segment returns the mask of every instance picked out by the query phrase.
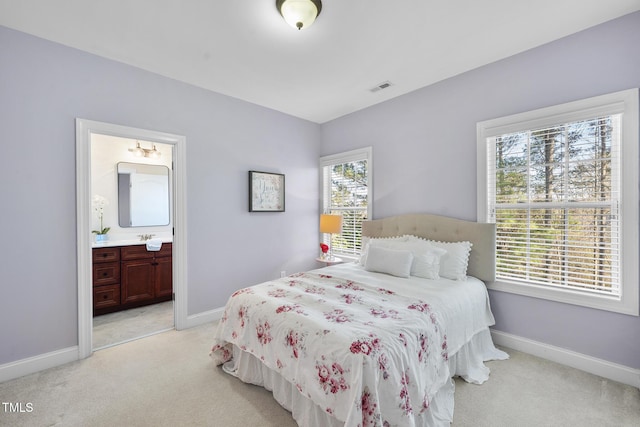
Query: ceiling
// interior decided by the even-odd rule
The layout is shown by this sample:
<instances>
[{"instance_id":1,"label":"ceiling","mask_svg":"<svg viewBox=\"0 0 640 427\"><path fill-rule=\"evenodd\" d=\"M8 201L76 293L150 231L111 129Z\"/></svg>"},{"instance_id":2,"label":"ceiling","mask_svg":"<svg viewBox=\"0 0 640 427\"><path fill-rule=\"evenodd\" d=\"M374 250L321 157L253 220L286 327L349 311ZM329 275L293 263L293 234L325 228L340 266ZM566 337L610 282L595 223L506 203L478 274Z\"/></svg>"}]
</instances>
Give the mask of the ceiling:
<instances>
[{"instance_id":1,"label":"ceiling","mask_svg":"<svg viewBox=\"0 0 640 427\"><path fill-rule=\"evenodd\" d=\"M324 0L321 14L310 28L298 31L286 24L275 8L275 0L0 0L0 25L15 29L201 87L318 123L322 123L615 18L640 9L640 0L395 0ZM393 83L390 87L374 92L370 89L386 81Z\"/></svg>"}]
</instances>

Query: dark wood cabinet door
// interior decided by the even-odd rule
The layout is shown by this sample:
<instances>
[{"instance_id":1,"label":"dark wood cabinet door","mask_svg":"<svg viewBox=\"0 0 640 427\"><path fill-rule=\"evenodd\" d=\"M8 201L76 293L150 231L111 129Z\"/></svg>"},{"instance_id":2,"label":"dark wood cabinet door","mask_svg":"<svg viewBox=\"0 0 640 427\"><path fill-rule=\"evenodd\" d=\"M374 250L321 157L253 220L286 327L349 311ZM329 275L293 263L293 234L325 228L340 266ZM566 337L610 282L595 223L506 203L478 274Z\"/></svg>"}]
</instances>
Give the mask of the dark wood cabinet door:
<instances>
[{"instance_id":1,"label":"dark wood cabinet door","mask_svg":"<svg viewBox=\"0 0 640 427\"><path fill-rule=\"evenodd\" d=\"M110 285L95 287L93 290L93 304L94 310L109 309L120 306L120 284L117 285Z\"/></svg>"},{"instance_id":2,"label":"dark wood cabinet door","mask_svg":"<svg viewBox=\"0 0 640 427\"><path fill-rule=\"evenodd\" d=\"M172 243L164 243L159 251L148 251L145 245L137 245L117 247L93 248L93 288L94 314L104 314L115 311L171 300L173 295L172 278Z\"/></svg>"},{"instance_id":3,"label":"dark wood cabinet door","mask_svg":"<svg viewBox=\"0 0 640 427\"><path fill-rule=\"evenodd\" d=\"M94 248L92 251L92 255L93 263L115 262L120 261L120 247L107 247L103 248Z\"/></svg>"},{"instance_id":4,"label":"dark wood cabinet door","mask_svg":"<svg viewBox=\"0 0 640 427\"><path fill-rule=\"evenodd\" d=\"M145 259L139 260L123 261L121 268L121 300L122 304L143 302L142 301L153 299L155 292L154 272L155 268L151 260Z\"/></svg>"},{"instance_id":5,"label":"dark wood cabinet door","mask_svg":"<svg viewBox=\"0 0 640 427\"><path fill-rule=\"evenodd\" d=\"M107 262L103 263L94 263L93 268L93 287L105 285L112 285L120 283L120 262Z\"/></svg>"},{"instance_id":6,"label":"dark wood cabinet door","mask_svg":"<svg viewBox=\"0 0 640 427\"><path fill-rule=\"evenodd\" d=\"M173 292L172 289L172 258L170 257L155 258L155 297L162 297L171 296Z\"/></svg>"},{"instance_id":7,"label":"dark wood cabinet door","mask_svg":"<svg viewBox=\"0 0 640 427\"><path fill-rule=\"evenodd\" d=\"M120 292L120 278L121 274L120 255L120 247L103 247L92 249L93 273L92 277L93 299L93 309L94 315L97 315L119 310L121 297Z\"/></svg>"}]
</instances>

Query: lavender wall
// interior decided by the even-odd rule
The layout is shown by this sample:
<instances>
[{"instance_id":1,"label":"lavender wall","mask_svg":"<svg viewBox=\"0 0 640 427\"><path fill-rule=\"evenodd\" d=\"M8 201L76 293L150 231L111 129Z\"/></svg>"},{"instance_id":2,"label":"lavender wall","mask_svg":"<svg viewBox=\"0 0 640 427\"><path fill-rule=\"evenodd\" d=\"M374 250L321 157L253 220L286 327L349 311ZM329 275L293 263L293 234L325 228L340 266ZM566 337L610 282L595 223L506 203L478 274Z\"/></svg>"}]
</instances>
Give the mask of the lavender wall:
<instances>
[{"instance_id":1,"label":"lavender wall","mask_svg":"<svg viewBox=\"0 0 640 427\"><path fill-rule=\"evenodd\" d=\"M634 13L574 35L466 73L378 105L335 120L322 126L322 155L369 145L373 146L374 170L374 217L413 212L429 212L476 220L476 123L488 119L640 86L640 13ZM520 296L495 291L491 293L492 307L497 320L495 329L631 367L640 369L640 318Z\"/></svg>"},{"instance_id":2,"label":"lavender wall","mask_svg":"<svg viewBox=\"0 0 640 427\"><path fill-rule=\"evenodd\" d=\"M0 182L0 234L4 250L0 259L0 365L77 344L77 308L75 198L75 117L187 135L188 245L188 311L190 315L222 307L232 290L277 276L280 270L295 271L316 266L311 261L316 254L318 201L317 156L370 145L374 146L374 217L410 212L432 212L468 219L476 219L476 171L475 126L478 121L624 89L640 86L640 13L636 13L319 126L280 113L0 27ZM640 369L640 318L492 291L492 306L497 319L496 329ZM276 214L248 214L246 172L250 169L277 171L287 175L287 212Z\"/></svg>"},{"instance_id":3,"label":"lavender wall","mask_svg":"<svg viewBox=\"0 0 640 427\"><path fill-rule=\"evenodd\" d=\"M2 248L0 259L0 365L77 345L75 117L184 135L187 139L188 257L188 315L222 307L233 290L279 276L281 270L292 272L315 267L317 239L318 187L317 169L321 126L258 106L204 90L15 31L0 27L0 183L0 233ZM286 173L286 213L248 213L247 171L253 169Z\"/></svg>"}]
</instances>

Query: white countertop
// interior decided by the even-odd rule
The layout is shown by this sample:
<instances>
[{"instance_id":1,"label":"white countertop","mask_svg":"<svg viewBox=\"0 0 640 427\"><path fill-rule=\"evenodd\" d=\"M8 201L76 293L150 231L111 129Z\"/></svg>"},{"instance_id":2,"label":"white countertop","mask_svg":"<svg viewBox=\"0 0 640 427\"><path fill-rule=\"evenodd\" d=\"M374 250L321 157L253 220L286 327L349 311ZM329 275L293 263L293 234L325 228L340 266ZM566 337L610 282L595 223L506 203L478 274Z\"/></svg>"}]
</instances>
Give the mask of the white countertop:
<instances>
[{"instance_id":1,"label":"white countertop","mask_svg":"<svg viewBox=\"0 0 640 427\"><path fill-rule=\"evenodd\" d=\"M146 241L143 241L138 238L136 239L117 239L111 240L111 239L104 241L98 242L92 241L92 248L110 247L119 246L144 245L146 245ZM172 243L172 238L170 237L156 237L164 243Z\"/></svg>"}]
</instances>

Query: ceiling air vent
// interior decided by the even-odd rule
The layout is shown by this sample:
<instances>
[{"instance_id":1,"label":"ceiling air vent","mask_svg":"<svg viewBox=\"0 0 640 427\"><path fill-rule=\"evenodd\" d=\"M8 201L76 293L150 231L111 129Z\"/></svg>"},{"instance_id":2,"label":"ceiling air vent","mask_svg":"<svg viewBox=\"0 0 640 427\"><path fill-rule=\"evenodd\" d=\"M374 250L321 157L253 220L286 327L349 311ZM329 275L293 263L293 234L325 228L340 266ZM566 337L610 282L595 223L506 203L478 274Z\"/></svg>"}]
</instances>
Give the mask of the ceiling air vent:
<instances>
[{"instance_id":1,"label":"ceiling air vent","mask_svg":"<svg viewBox=\"0 0 640 427\"><path fill-rule=\"evenodd\" d=\"M384 82L383 82L370 89L371 92L376 92L387 88L393 85L391 82L387 81L386 81Z\"/></svg>"}]
</instances>

